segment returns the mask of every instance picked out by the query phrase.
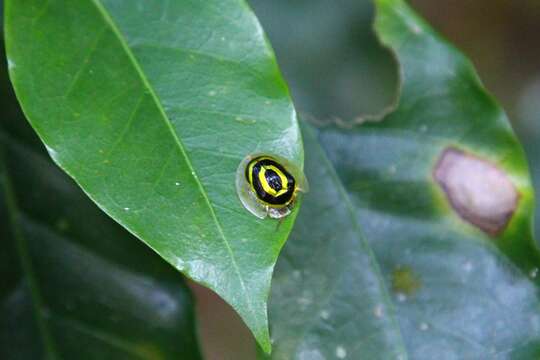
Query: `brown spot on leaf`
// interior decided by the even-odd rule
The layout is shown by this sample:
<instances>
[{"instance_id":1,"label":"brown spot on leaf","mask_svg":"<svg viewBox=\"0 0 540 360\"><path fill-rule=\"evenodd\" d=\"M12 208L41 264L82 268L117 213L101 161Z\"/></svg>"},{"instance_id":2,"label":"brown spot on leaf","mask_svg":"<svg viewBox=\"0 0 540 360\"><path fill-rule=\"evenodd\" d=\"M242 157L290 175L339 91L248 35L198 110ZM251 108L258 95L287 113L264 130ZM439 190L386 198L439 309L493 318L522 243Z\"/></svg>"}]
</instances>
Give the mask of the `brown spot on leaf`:
<instances>
[{"instance_id":1,"label":"brown spot on leaf","mask_svg":"<svg viewBox=\"0 0 540 360\"><path fill-rule=\"evenodd\" d=\"M493 236L497 235L505 229L517 206L519 198L518 192L506 173L493 164L483 159L455 148L451 147L444 150L435 168L434 178L444 191L451 205L461 218L484 231L488 234Z\"/></svg>"}]
</instances>

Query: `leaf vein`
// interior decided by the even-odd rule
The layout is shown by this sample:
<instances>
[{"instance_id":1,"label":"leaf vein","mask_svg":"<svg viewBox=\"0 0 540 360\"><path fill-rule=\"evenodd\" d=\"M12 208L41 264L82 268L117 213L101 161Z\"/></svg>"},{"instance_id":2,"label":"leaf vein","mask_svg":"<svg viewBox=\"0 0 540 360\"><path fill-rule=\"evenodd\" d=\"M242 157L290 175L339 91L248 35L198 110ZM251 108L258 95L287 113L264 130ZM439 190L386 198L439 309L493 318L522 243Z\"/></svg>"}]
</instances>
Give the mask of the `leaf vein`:
<instances>
[{"instance_id":1,"label":"leaf vein","mask_svg":"<svg viewBox=\"0 0 540 360\"><path fill-rule=\"evenodd\" d=\"M97 50L99 44L107 29L103 28L98 34L95 38L90 49L83 60L80 67L73 77L73 78L64 95L65 98L69 97L69 96L74 89L85 69L86 69L90 59Z\"/></svg>"},{"instance_id":2,"label":"leaf vein","mask_svg":"<svg viewBox=\"0 0 540 360\"><path fill-rule=\"evenodd\" d=\"M8 173L7 167L5 163L4 147L0 142L0 186L2 186L5 192L5 200L10 224L15 242L17 253L20 259L22 269L25 275L28 285L38 329L42 336L44 345L47 352L47 358L55 359L58 358L55 344L54 344L51 332L41 310L45 308L39 288L30 256L26 240L21 230L19 221L20 213L17 206L15 194Z\"/></svg>"}]
</instances>

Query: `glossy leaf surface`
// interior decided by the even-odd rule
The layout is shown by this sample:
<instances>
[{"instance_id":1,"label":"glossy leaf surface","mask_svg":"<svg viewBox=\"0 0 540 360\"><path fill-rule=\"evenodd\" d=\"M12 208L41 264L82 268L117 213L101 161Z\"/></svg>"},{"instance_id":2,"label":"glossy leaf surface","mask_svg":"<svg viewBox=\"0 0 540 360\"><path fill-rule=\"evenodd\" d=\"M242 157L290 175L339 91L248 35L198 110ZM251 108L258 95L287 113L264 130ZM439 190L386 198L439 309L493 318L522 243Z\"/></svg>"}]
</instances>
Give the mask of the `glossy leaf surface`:
<instances>
[{"instance_id":1,"label":"glossy leaf surface","mask_svg":"<svg viewBox=\"0 0 540 360\"><path fill-rule=\"evenodd\" d=\"M538 251L531 232L533 196L525 157L504 113L482 86L470 62L432 31L402 0L377 0L376 30L384 43L395 52L402 76L401 98L396 110L378 123L366 123L347 130L331 126L322 132L321 139L357 210L357 216L380 263L388 287L392 291L410 359L477 359L536 358L540 350L540 303L538 297ZM466 219L473 210L488 218L499 209L479 206L486 203L499 204L501 186L491 187L492 174L499 181L510 181L519 198L506 223L495 232ZM448 149L458 149L458 162L474 160L475 167L457 167L458 173L440 172L441 160ZM458 180L461 185L452 191L442 186L440 175L446 180Z\"/></svg>"},{"instance_id":2,"label":"glossy leaf surface","mask_svg":"<svg viewBox=\"0 0 540 360\"><path fill-rule=\"evenodd\" d=\"M0 137L0 257L0 359L135 359L148 358L196 360L200 358L195 331L193 304L190 293L178 272L98 209L73 182L54 165L19 110L9 84L6 67L0 67L1 108Z\"/></svg>"},{"instance_id":3,"label":"glossy leaf surface","mask_svg":"<svg viewBox=\"0 0 540 360\"><path fill-rule=\"evenodd\" d=\"M283 156L302 168L303 154L295 113L271 51L266 43L262 30L250 9L242 0L181 1L107 0L6 1L6 36L11 78L25 113L53 158L103 210L188 276L217 292L239 312L265 350L269 351L266 306L273 266L294 222L295 214L288 216L278 228L276 221L257 219L242 207L235 190L235 171L241 160L251 153L268 153Z\"/></svg>"}]
</instances>

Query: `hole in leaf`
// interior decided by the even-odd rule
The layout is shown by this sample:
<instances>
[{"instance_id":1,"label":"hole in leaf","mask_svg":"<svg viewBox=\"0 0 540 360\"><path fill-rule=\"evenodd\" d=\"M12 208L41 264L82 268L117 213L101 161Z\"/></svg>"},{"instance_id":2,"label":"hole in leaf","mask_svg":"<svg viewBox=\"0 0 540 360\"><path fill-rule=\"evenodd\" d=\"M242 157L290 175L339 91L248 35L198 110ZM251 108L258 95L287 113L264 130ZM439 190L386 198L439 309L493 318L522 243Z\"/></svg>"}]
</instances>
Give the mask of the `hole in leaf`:
<instances>
[{"instance_id":1,"label":"hole in leaf","mask_svg":"<svg viewBox=\"0 0 540 360\"><path fill-rule=\"evenodd\" d=\"M316 123L324 123L335 121L346 125L366 116L379 115L394 105L398 90L399 78L397 65L391 52L380 44L373 30L374 12L373 3L365 1L347 0L337 2L330 0L292 1L287 0L252 0L251 2L269 37L277 55L280 66L290 87L295 103L301 117Z\"/></svg>"}]
</instances>

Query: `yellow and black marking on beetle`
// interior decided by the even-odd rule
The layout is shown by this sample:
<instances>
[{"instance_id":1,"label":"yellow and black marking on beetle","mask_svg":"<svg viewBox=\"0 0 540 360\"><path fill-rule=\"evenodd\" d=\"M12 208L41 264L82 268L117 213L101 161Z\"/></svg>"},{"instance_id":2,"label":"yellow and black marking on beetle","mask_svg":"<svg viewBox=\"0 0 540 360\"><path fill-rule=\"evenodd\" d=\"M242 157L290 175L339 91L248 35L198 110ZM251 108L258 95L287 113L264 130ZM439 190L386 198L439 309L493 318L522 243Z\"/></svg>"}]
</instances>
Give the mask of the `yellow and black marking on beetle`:
<instances>
[{"instance_id":1,"label":"yellow and black marking on beetle","mask_svg":"<svg viewBox=\"0 0 540 360\"><path fill-rule=\"evenodd\" d=\"M261 156L251 159L245 170L245 177L253 192L259 200L270 207L277 208L282 208L288 206L293 202L297 188L297 183L294 177L284 167L271 157L265 156Z\"/></svg>"},{"instance_id":2,"label":"yellow and black marking on beetle","mask_svg":"<svg viewBox=\"0 0 540 360\"><path fill-rule=\"evenodd\" d=\"M238 196L243 206L252 214L261 219L268 217L275 219L281 219L290 214L300 195L299 193L307 192L309 186L305 177L301 169L287 159L276 155L260 154L256 155L248 155L242 160L237 169L236 176L236 188Z\"/></svg>"}]
</instances>

